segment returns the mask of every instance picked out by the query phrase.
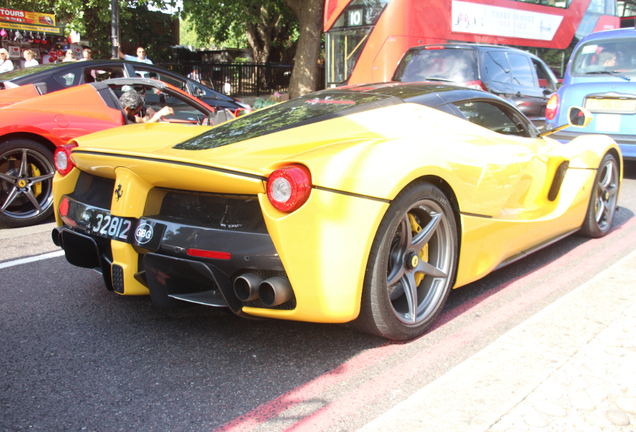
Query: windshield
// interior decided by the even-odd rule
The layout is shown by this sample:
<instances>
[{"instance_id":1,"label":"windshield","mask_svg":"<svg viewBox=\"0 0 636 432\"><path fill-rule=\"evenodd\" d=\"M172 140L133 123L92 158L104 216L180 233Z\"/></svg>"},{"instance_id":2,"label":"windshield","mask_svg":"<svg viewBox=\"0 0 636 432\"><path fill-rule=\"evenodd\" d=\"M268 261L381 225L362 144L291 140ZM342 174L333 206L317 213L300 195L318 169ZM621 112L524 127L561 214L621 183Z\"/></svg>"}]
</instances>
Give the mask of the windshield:
<instances>
[{"instance_id":1,"label":"windshield","mask_svg":"<svg viewBox=\"0 0 636 432\"><path fill-rule=\"evenodd\" d=\"M372 28L366 28L364 29L333 31L326 34L326 53L328 61L327 80L327 85L344 83L349 79L367 40Z\"/></svg>"},{"instance_id":2,"label":"windshield","mask_svg":"<svg viewBox=\"0 0 636 432\"><path fill-rule=\"evenodd\" d=\"M623 76L632 76L636 75L636 38L623 38L619 39L602 39L591 41L579 47L573 58L570 74L574 76L608 75Z\"/></svg>"},{"instance_id":3,"label":"windshield","mask_svg":"<svg viewBox=\"0 0 636 432\"><path fill-rule=\"evenodd\" d=\"M342 12L326 35L326 62L327 66L326 75L327 85L346 83L350 76L362 52L370 34L386 6L391 0L353 0Z\"/></svg>"},{"instance_id":4,"label":"windshield","mask_svg":"<svg viewBox=\"0 0 636 432\"><path fill-rule=\"evenodd\" d=\"M325 120L339 116L395 104L402 103L401 99L390 95L355 93L347 92L323 91L298 98L260 110L248 115L218 126L203 134L175 146L174 149L191 150L202 150L215 148L290 128Z\"/></svg>"},{"instance_id":5,"label":"windshield","mask_svg":"<svg viewBox=\"0 0 636 432\"><path fill-rule=\"evenodd\" d=\"M392 81L405 82L415 82L431 80L437 80L457 82L459 83L473 81L479 79L477 57L477 51L473 50L459 49L422 49L408 52L401 61L397 68Z\"/></svg>"}]
</instances>

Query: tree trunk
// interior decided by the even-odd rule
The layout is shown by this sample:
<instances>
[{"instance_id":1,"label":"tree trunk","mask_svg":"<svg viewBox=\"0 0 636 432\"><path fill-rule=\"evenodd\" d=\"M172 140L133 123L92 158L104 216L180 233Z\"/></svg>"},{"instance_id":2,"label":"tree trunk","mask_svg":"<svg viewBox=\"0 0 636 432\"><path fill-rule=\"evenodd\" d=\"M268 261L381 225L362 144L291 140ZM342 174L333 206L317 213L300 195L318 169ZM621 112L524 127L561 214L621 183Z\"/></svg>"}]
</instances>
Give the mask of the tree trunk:
<instances>
[{"instance_id":1,"label":"tree trunk","mask_svg":"<svg viewBox=\"0 0 636 432\"><path fill-rule=\"evenodd\" d=\"M324 0L284 0L288 7L293 11L299 22L299 37L296 52L294 67L291 78L289 90L289 94L290 98L298 97L317 90L319 76L318 69L318 62L322 32L323 22Z\"/></svg>"}]
</instances>

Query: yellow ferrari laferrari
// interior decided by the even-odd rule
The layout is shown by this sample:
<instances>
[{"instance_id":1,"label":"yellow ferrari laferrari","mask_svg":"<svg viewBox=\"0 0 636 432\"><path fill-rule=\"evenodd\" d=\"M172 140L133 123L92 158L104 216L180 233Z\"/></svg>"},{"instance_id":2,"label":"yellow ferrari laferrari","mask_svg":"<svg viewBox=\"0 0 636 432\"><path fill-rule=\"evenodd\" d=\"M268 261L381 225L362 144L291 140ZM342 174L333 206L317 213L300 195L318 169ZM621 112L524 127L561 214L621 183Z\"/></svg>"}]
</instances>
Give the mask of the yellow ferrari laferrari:
<instances>
[{"instance_id":1,"label":"yellow ferrari laferrari","mask_svg":"<svg viewBox=\"0 0 636 432\"><path fill-rule=\"evenodd\" d=\"M386 84L331 89L294 99L214 127L168 124L137 124L84 136L58 148L55 157L54 197L57 225L52 236L72 265L100 270L107 288L121 295L149 295L157 307L178 307L191 303L228 308L240 316L331 323L351 323L362 331L401 341L421 335L439 314L452 288L460 287L574 232L597 238L610 231L622 180L622 156L614 140L604 136L580 136L565 145L540 134L522 113L502 99L482 91L433 83ZM585 126L592 118L586 110L572 107L568 126Z\"/></svg>"}]
</instances>

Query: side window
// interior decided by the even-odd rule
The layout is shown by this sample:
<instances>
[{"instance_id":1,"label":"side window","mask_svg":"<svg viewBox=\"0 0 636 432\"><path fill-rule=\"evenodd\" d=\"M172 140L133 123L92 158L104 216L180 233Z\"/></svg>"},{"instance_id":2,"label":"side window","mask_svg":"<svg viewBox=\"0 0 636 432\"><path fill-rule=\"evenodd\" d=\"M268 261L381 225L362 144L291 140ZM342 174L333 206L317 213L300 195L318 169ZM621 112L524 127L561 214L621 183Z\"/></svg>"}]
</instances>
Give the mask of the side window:
<instances>
[{"instance_id":1,"label":"side window","mask_svg":"<svg viewBox=\"0 0 636 432\"><path fill-rule=\"evenodd\" d=\"M509 53L508 56L510 62L513 81L513 85L516 85L530 87L536 87L532 70L527 56Z\"/></svg>"},{"instance_id":2,"label":"side window","mask_svg":"<svg viewBox=\"0 0 636 432\"><path fill-rule=\"evenodd\" d=\"M485 71L490 81L507 84L510 84L511 80L510 68L508 62L505 52L492 51L485 53L484 58L483 57Z\"/></svg>"},{"instance_id":3,"label":"side window","mask_svg":"<svg viewBox=\"0 0 636 432\"><path fill-rule=\"evenodd\" d=\"M538 80L539 87L552 91L556 91L556 86L552 79L550 75L546 70L543 64L533 58L532 61Z\"/></svg>"},{"instance_id":4,"label":"side window","mask_svg":"<svg viewBox=\"0 0 636 432\"><path fill-rule=\"evenodd\" d=\"M135 90L143 97L145 113L149 116L167 106L173 109L174 114L164 117L162 121L180 123L196 123L206 117L206 113L195 106L191 105L186 99L181 99L181 95L171 95L154 87L150 86L137 85L133 86L125 85L112 85L111 88L118 99L124 92L131 90Z\"/></svg>"},{"instance_id":5,"label":"side window","mask_svg":"<svg viewBox=\"0 0 636 432\"><path fill-rule=\"evenodd\" d=\"M120 78L125 77L124 70L122 66L101 66L97 67L88 67L83 69L83 77L84 83L99 82L107 79L116 78Z\"/></svg>"},{"instance_id":6,"label":"side window","mask_svg":"<svg viewBox=\"0 0 636 432\"><path fill-rule=\"evenodd\" d=\"M463 102L457 102L454 104L465 117L470 122L495 132L508 135L515 135L525 137L531 137L528 126L518 115L512 111L506 110L501 106L485 101L465 101Z\"/></svg>"},{"instance_id":7,"label":"side window","mask_svg":"<svg viewBox=\"0 0 636 432\"><path fill-rule=\"evenodd\" d=\"M187 86L185 80L180 80L148 68L147 67L134 65L134 68L137 75L143 78L150 78L158 80L172 85L182 90L187 92Z\"/></svg>"}]
</instances>

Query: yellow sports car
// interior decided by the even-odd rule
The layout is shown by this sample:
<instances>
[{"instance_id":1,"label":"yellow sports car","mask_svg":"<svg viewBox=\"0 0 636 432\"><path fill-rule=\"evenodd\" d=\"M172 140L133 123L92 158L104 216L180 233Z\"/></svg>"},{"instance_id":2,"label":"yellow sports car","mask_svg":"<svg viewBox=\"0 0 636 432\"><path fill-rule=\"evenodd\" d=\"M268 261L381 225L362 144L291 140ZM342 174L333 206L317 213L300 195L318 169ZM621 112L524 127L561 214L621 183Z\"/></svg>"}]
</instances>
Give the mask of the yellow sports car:
<instances>
[{"instance_id":1,"label":"yellow sports car","mask_svg":"<svg viewBox=\"0 0 636 432\"><path fill-rule=\"evenodd\" d=\"M435 83L392 83L331 89L285 102L215 127L166 124L131 125L81 137L56 150L54 192L57 226L52 235L72 265L101 270L107 288L123 295L149 295L158 307L177 307L188 302L228 308L240 316L332 323L353 322L358 329L390 339L405 340L422 334L440 312L452 287L460 287L576 231L596 238L609 232L621 187L622 161L619 147L606 136L582 136L565 145L541 135L523 114L502 99L481 91ZM582 126L592 119L587 111L572 107L569 124Z\"/></svg>"}]
</instances>

